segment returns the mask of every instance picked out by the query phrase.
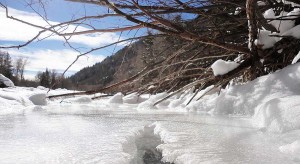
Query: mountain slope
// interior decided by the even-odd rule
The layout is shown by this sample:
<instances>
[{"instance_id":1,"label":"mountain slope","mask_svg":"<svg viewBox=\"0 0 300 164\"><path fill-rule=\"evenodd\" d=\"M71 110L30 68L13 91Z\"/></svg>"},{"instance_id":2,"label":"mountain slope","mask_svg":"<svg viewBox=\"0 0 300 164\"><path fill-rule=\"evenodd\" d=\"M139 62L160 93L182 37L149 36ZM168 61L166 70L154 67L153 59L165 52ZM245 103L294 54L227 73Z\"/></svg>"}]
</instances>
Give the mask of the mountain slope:
<instances>
[{"instance_id":1,"label":"mountain slope","mask_svg":"<svg viewBox=\"0 0 300 164\"><path fill-rule=\"evenodd\" d=\"M142 69L149 63L159 60L163 58L168 54L174 51L174 49L165 50L169 47L176 47L173 41L168 40L168 38L160 37L155 37L157 38L143 39L138 41L130 45L123 48L117 52L113 55L106 58L101 62L97 63L90 67L86 67L70 77L71 81L77 86L77 89L86 90L102 87L115 83L130 77L138 72Z\"/></svg>"}]
</instances>

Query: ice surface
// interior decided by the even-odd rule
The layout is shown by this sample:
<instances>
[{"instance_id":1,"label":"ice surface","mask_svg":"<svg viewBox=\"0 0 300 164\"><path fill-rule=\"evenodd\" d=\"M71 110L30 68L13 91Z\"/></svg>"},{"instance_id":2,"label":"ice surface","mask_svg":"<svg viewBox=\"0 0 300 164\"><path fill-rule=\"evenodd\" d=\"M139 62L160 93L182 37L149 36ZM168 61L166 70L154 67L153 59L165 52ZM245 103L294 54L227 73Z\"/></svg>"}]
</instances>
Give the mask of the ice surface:
<instances>
[{"instance_id":1,"label":"ice surface","mask_svg":"<svg viewBox=\"0 0 300 164\"><path fill-rule=\"evenodd\" d=\"M130 121L119 119L100 117L93 117L57 115L53 116L33 115L27 115L26 117L22 116L14 117L0 117L0 124L1 128L0 135L0 159L1 163L98 163L127 164L132 160L133 156L123 151L123 143L127 142L127 137L134 136L139 129L143 128L145 122L137 121Z\"/></svg>"},{"instance_id":2,"label":"ice surface","mask_svg":"<svg viewBox=\"0 0 300 164\"><path fill-rule=\"evenodd\" d=\"M251 127L251 120L247 119L243 120L239 119L218 117L213 117L205 115L187 115L167 113L159 113L143 114L133 111L129 108L121 110L116 109L107 111L99 109L99 113L90 115L89 113L75 114L58 114L53 115L50 111L56 106L48 105L48 110L41 110L42 106L38 109L24 115L10 116L0 116L0 163L83 163L126 164L141 164L141 161L149 160L149 155L153 154L160 158L155 149L162 150L163 161L175 162L176 164L185 163L195 163L204 162L213 163L217 162L222 163L259 163L262 161L270 161L270 163L292 163L292 161L285 159L285 154L278 151L279 140L278 136L272 137L266 134L258 133L256 129ZM82 106L81 110L86 112L86 107Z\"/></svg>"},{"instance_id":3,"label":"ice surface","mask_svg":"<svg viewBox=\"0 0 300 164\"><path fill-rule=\"evenodd\" d=\"M216 61L212 64L211 68L213 69L213 72L215 76L219 75L223 75L229 72L239 66L239 64L235 62L231 61L225 61L221 59L220 59Z\"/></svg>"},{"instance_id":4,"label":"ice surface","mask_svg":"<svg viewBox=\"0 0 300 164\"><path fill-rule=\"evenodd\" d=\"M213 119L204 117L202 121L199 120L194 122L183 122L170 124L166 122L158 122L154 124L155 126L154 132L159 135L164 143L158 146L157 148L162 151L163 157L163 161L173 162L177 164L187 164L210 163L263 163L269 161L266 163L294 163L290 160L287 160L284 154L280 154L277 149L277 145L279 145L277 136L267 136L262 134L251 128L247 128L247 124L239 121L235 122L234 119L229 120L215 118Z\"/></svg>"}]
</instances>

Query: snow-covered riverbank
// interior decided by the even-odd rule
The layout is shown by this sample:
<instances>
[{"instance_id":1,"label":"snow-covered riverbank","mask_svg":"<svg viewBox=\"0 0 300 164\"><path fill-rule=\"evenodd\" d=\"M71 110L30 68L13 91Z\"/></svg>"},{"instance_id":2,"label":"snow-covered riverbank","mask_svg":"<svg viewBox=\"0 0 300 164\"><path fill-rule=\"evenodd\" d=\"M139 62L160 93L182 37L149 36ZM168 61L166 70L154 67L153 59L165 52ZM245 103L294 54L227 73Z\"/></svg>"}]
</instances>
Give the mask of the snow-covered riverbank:
<instances>
[{"instance_id":1,"label":"snow-covered riverbank","mask_svg":"<svg viewBox=\"0 0 300 164\"><path fill-rule=\"evenodd\" d=\"M227 88L220 91L214 90L198 101L194 101L210 88L200 91L190 104L186 106L193 94L188 92L175 95L169 99L155 106L153 104L169 94L163 93L155 95L144 95L140 97L135 94L124 96L119 93L112 97L93 101L90 96L83 96L60 99L47 100L44 96L73 92L62 89L52 90L47 94L48 89L43 87L33 88L15 87L0 89L0 160L6 163L38 163L42 162L57 163L79 162L112 163L139 163L143 160L140 154L148 148L155 147L162 152L164 161L179 163L197 163L201 162L222 163L283 163L300 162L300 70L300 64L294 64L282 70L267 76L261 77L244 85L231 85ZM153 142L143 143L148 140L141 140L141 135ZM157 137L162 141L157 143L152 139Z\"/></svg>"}]
</instances>

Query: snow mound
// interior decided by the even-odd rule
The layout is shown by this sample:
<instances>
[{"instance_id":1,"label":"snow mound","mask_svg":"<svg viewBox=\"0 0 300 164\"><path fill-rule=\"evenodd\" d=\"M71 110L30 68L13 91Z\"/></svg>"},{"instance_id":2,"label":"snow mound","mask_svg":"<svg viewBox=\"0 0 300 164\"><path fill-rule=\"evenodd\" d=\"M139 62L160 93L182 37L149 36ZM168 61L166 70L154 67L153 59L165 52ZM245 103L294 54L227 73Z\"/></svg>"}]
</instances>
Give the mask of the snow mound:
<instances>
[{"instance_id":1,"label":"snow mound","mask_svg":"<svg viewBox=\"0 0 300 164\"><path fill-rule=\"evenodd\" d=\"M294 159L294 161L296 161L300 162L300 140L297 140L293 142L293 143L285 145L279 147L279 150L283 153L291 155Z\"/></svg>"},{"instance_id":2,"label":"snow mound","mask_svg":"<svg viewBox=\"0 0 300 164\"><path fill-rule=\"evenodd\" d=\"M137 108L138 111L148 111L153 110L158 108L152 104L154 104L154 102L152 101L148 101L147 99L147 101L140 103Z\"/></svg>"},{"instance_id":3,"label":"snow mound","mask_svg":"<svg viewBox=\"0 0 300 164\"><path fill-rule=\"evenodd\" d=\"M215 103L216 99L218 96L217 94L213 94L213 95L204 96L204 97L197 101L193 101L189 104L186 107L187 110L191 112L208 112L214 108L215 107Z\"/></svg>"},{"instance_id":4,"label":"snow mound","mask_svg":"<svg viewBox=\"0 0 300 164\"><path fill-rule=\"evenodd\" d=\"M123 97L123 103L132 104L137 104L142 102L146 100L142 97L137 94L139 93L132 93Z\"/></svg>"},{"instance_id":5,"label":"snow mound","mask_svg":"<svg viewBox=\"0 0 300 164\"><path fill-rule=\"evenodd\" d=\"M137 108L138 111L145 111L153 109L157 109L156 105L155 107L154 104L154 103L163 98L167 96L169 94L165 92L161 92L163 93L159 93L155 95L151 95L149 99L139 104ZM169 101L165 102L162 102L162 104L158 106L161 106L159 107L163 106L167 106L169 105Z\"/></svg>"},{"instance_id":6,"label":"snow mound","mask_svg":"<svg viewBox=\"0 0 300 164\"><path fill-rule=\"evenodd\" d=\"M0 86L1 88L8 87L14 87L14 84L11 80L4 76L5 75L0 74Z\"/></svg>"},{"instance_id":7,"label":"snow mound","mask_svg":"<svg viewBox=\"0 0 300 164\"><path fill-rule=\"evenodd\" d=\"M108 101L110 103L115 103L119 104L123 103L123 97L124 95L123 94L119 92L120 93L118 93L111 97Z\"/></svg>"},{"instance_id":8,"label":"snow mound","mask_svg":"<svg viewBox=\"0 0 300 164\"><path fill-rule=\"evenodd\" d=\"M221 59L220 59L216 61L211 65L211 67L215 76L219 75L223 75L238 67L239 65L238 63L230 61L225 61Z\"/></svg>"},{"instance_id":9,"label":"snow mound","mask_svg":"<svg viewBox=\"0 0 300 164\"><path fill-rule=\"evenodd\" d=\"M47 105L46 94L44 93L38 93L36 94L35 94L29 97L29 101L30 99L34 105Z\"/></svg>"}]
</instances>

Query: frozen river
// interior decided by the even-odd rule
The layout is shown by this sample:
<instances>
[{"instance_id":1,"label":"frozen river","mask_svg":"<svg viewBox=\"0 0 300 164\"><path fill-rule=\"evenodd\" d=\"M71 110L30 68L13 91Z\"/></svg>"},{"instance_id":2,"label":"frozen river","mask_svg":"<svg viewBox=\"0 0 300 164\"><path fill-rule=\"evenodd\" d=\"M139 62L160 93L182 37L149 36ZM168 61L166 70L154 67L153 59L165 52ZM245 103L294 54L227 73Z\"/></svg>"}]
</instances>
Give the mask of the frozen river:
<instances>
[{"instance_id":1,"label":"frozen river","mask_svg":"<svg viewBox=\"0 0 300 164\"><path fill-rule=\"evenodd\" d=\"M282 145L280 135L265 133L252 127L247 118L237 118L219 117L200 114L162 113L163 112L140 113L127 107L126 110L116 108L115 110L99 110L95 107L83 106L77 106L74 113L72 106L61 107L55 106L48 106L47 109L35 108L32 112L28 112L18 115L4 115L0 116L0 163L93 163L110 164L114 163L118 164L127 163L159 163L161 156L156 150L156 148L162 152L163 160L178 163L270 163L291 163L295 162L284 154L279 151L278 147Z\"/></svg>"}]
</instances>

